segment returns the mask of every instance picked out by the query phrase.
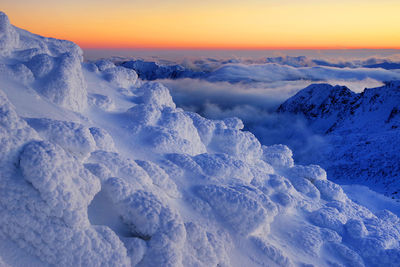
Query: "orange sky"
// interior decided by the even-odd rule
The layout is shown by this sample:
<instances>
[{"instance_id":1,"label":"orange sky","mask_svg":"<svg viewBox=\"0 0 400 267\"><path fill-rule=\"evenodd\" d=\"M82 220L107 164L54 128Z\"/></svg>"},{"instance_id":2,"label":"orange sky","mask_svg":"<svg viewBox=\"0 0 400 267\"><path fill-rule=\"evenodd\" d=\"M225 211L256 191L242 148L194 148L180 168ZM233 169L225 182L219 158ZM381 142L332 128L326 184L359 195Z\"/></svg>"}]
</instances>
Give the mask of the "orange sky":
<instances>
[{"instance_id":1,"label":"orange sky","mask_svg":"<svg viewBox=\"0 0 400 267\"><path fill-rule=\"evenodd\" d=\"M335 0L304 0L250 0L246 1L232 0L205 0L201 1L185 0L149 0L145 1L135 0L76 0L64 1L42 0L2 0L2 10L7 14L14 25L42 35L70 40L85 48L230 48L234 49L293 48L400 48L400 0Z\"/></svg>"}]
</instances>

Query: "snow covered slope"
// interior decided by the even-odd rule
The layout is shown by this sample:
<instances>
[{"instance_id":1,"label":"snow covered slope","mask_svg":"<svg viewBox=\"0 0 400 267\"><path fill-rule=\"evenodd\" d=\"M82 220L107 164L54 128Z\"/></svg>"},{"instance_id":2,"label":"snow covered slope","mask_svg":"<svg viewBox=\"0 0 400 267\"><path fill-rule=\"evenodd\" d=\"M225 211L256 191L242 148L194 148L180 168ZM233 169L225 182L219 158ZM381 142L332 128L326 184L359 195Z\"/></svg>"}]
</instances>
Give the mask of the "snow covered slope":
<instances>
[{"instance_id":1,"label":"snow covered slope","mask_svg":"<svg viewBox=\"0 0 400 267\"><path fill-rule=\"evenodd\" d=\"M69 42L40 37L11 26L5 14L0 13L1 62L0 79L0 258L0 265L19 266L33 265L82 266L397 266L400 261L400 218L386 210L372 212L350 200L339 186L328 180L325 171L316 165L304 166L294 164L291 151L284 145L262 146L253 134L241 130L244 124L238 119L210 120L175 107L167 88L160 84L139 81L135 72L108 62L81 65L80 49ZM9 248L15 248L11 257Z\"/></svg>"},{"instance_id":2,"label":"snow covered slope","mask_svg":"<svg viewBox=\"0 0 400 267\"><path fill-rule=\"evenodd\" d=\"M326 84L314 84L304 89L288 100L279 107L278 111L284 113L303 114L309 122L313 130L320 134L324 134L330 147L322 150L326 152L322 158L316 159L316 163L322 165L327 171L330 178L341 183L358 183L367 185L379 191L396 198L400 198L400 158L398 146L400 142L400 81L386 82L384 86L365 90L361 93L357 94L342 86L333 86Z\"/></svg>"}]
</instances>

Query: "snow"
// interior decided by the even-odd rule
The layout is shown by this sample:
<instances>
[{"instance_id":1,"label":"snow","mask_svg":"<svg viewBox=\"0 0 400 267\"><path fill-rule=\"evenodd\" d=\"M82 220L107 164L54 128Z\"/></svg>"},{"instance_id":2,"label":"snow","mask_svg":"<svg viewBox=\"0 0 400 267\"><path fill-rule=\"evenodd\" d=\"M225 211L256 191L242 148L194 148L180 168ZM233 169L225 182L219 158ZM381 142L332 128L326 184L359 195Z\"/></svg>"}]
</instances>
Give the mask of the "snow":
<instances>
[{"instance_id":1,"label":"snow","mask_svg":"<svg viewBox=\"0 0 400 267\"><path fill-rule=\"evenodd\" d=\"M347 196L357 203L366 207L372 211L377 212L386 209L394 213L398 216L400 215L400 202L396 199L392 199L376 192L370 189L366 186L360 185L342 185L342 187Z\"/></svg>"},{"instance_id":2,"label":"snow","mask_svg":"<svg viewBox=\"0 0 400 267\"><path fill-rule=\"evenodd\" d=\"M160 83L141 81L134 72L106 61L89 64L81 62L80 49L70 42L40 37L11 26L6 16L1 12L1 39L8 49L0 58L5 67L1 70L0 109L0 242L6 242L23 259L7 256L7 246L0 246L0 260L11 266L25 266L29 258L39 265L84 266L359 266L397 266L400 258L400 218L388 211L370 210L352 201L340 186L329 180L329 175L318 165L299 165L294 162L290 149L284 145L262 146L253 134L242 130L244 125L240 119L210 120L176 107L167 88ZM31 79L4 78L18 64L26 65L32 74ZM19 42L14 42L13 31L19 36ZM23 97L31 100L27 105Z\"/></svg>"},{"instance_id":3,"label":"snow","mask_svg":"<svg viewBox=\"0 0 400 267\"><path fill-rule=\"evenodd\" d=\"M53 120L47 119L31 118L27 118L26 120L30 126L36 130L42 138L50 141L61 146L65 150L77 156L83 157L87 157L92 151L96 150L96 142L93 135L95 135L97 140L97 143L101 142L100 137L100 131L92 131L80 124L72 122L60 121Z\"/></svg>"},{"instance_id":4,"label":"snow","mask_svg":"<svg viewBox=\"0 0 400 267\"><path fill-rule=\"evenodd\" d=\"M137 73L129 69L118 66L116 66L112 68L108 68L103 71L103 75L104 79L114 84L119 87L123 88L127 88L132 85L134 85L137 79Z\"/></svg>"},{"instance_id":5,"label":"snow","mask_svg":"<svg viewBox=\"0 0 400 267\"><path fill-rule=\"evenodd\" d=\"M1 53L7 57L10 61L0 67L6 69L6 73L11 75L15 79L22 79L27 83L32 84L33 89L51 101L62 106L75 111L82 111L87 105L85 84L82 72L81 62L83 61L81 49L71 42L41 37L17 28L11 25L6 15L1 12L0 22L1 42L0 40Z\"/></svg>"},{"instance_id":6,"label":"snow","mask_svg":"<svg viewBox=\"0 0 400 267\"><path fill-rule=\"evenodd\" d=\"M6 14L2 13L0 13L0 31L1 33L0 38L1 36L0 43L0 51L5 55L9 54L12 49L17 46L19 41L19 37L16 31L12 25L11 25L9 20Z\"/></svg>"}]
</instances>

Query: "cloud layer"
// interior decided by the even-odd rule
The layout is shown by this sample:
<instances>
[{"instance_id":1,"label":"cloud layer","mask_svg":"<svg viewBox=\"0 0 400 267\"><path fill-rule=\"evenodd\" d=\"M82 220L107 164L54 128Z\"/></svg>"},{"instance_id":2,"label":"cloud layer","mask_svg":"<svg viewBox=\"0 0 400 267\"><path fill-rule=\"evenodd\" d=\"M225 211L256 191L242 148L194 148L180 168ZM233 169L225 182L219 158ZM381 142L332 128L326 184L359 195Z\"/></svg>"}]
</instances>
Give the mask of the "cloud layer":
<instances>
[{"instance_id":1,"label":"cloud layer","mask_svg":"<svg viewBox=\"0 0 400 267\"><path fill-rule=\"evenodd\" d=\"M312 132L301 118L287 115L279 115L274 112L280 104L300 90L312 83L326 83L344 85L356 92L361 92L366 88L381 86L383 81L400 79L400 70L387 70L379 68L345 68L318 66L314 67L296 67L276 63L258 64L228 63L210 72L206 76L199 78L167 79L159 80L169 88L176 104L186 110L198 112L206 117L214 119L222 119L228 117L237 117L243 120L246 128L254 133L263 144L269 145L278 143L286 144L294 150L295 159L302 162L307 163L312 161L311 155L317 156L320 147L326 145L322 137Z\"/></svg>"}]
</instances>

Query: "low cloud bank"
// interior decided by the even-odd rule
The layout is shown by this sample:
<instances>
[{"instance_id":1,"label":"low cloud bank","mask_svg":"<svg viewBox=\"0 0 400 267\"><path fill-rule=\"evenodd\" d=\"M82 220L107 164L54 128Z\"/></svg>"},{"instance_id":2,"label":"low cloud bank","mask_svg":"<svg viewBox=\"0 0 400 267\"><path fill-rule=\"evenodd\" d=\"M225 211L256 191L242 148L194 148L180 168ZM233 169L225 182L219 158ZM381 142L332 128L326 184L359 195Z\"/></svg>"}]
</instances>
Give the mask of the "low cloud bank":
<instances>
[{"instance_id":1,"label":"low cloud bank","mask_svg":"<svg viewBox=\"0 0 400 267\"><path fill-rule=\"evenodd\" d=\"M279 105L300 90L312 83L326 83L344 85L356 92L361 92L366 88L381 86L384 80L400 78L400 73L394 71L365 69L314 68L297 68L285 66L277 66L272 63L273 67L237 65L219 72L212 77L218 77L218 79L167 79L159 80L169 88L175 102L181 108L199 113L207 118L216 119L221 119L229 117L238 117L244 121L246 129L252 132L258 137L262 144L269 145L279 143L288 145L294 152L295 160L304 164L312 162L322 147L326 145L322 136L314 133L308 127L306 122L301 118L296 116L279 114L275 112ZM247 80L233 81L232 77L238 78L247 77ZM313 76L314 80L308 78Z\"/></svg>"}]
</instances>

